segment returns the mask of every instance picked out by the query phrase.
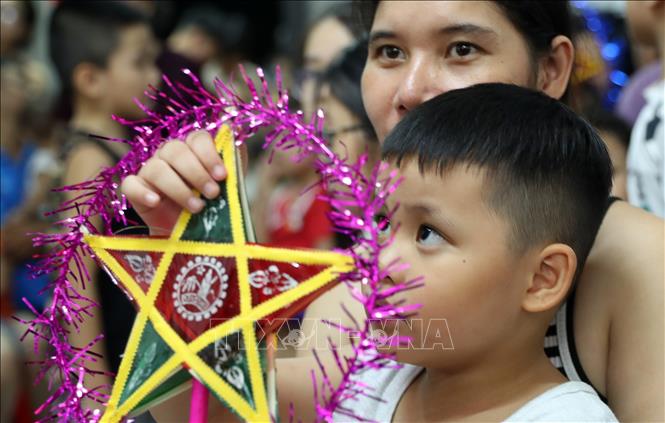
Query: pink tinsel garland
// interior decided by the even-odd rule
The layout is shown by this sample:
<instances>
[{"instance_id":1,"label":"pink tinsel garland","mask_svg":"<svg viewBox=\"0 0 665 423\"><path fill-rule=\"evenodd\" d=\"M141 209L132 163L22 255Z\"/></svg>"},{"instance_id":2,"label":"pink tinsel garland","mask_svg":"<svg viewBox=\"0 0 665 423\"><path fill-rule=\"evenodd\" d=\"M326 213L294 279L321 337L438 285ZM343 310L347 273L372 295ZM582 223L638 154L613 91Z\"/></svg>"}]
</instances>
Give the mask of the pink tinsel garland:
<instances>
[{"instance_id":1,"label":"pink tinsel garland","mask_svg":"<svg viewBox=\"0 0 665 423\"><path fill-rule=\"evenodd\" d=\"M379 269L378 255L383 246L374 219L398 184L393 173L383 178L380 164L368 176L362 172L368 156L362 155L356 163L348 163L335 155L322 135L323 115L320 111L306 124L301 112L291 113L288 107L288 96L282 87L279 68L276 72L277 97L274 101L262 70L256 69L261 85L257 88L241 67L241 74L251 96L249 101L242 100L232 88L219 80L215 81L216 97L207 92L197 78L187 70L195 88L172 84L165 76L164 81L174 94L170 96L152 87L145 93L148 97L164 106L167 112L160 115L137 101L147 118L137 123L115 118L122 123L131 126L138 135L129 143L131 151L115 166L105 169L93 180L59 190L80 192L79 196L63 204L55 213L77 210L76 216L57 222L63 231L56 234L37 234L34 238L35 246L50 246L50 251L35 270L36 274L54 274L50 287L52 302L40 314L30 306L36 317L27 323L27 333L35 334L35 350L40 339L47 342L51 348L37 364L41 367L40 379L48 374L57 385L46 402L36 410L36 414L47 413L43 420L76 421L96 421L100 415L99 410L85 409L80 401L86 397L102 404L108 399L99 392L100 387L86 387L81 383L86 373L92 373L88 365L100 358L89 351L102 334L83 347L69 345L67 335L70 330L76 330L96 305L78 290L77 284L84 289L89 278L81 259L91 253L83 242L83 232L96 232L89 219L98 215L108 229L113 220L127 224L123 213L127 206L124 196L118 194L119 181L136 172L167 139L184 139L189 132L199 129L214 131L225 123L231 124L238 145L263 128L269 128L262 148L295 149L299 158L316 155L315 166L320 174L325 193L321 196L331 204L330 219L337 231L348 235L356 245L353 252L357 270L341 277L355 299L363 304L370 319L379 320L412 313L418 305L375 305L375 301L421 285L418 279L384 289L379 282L400 263L394 263L387 269ZM373 338L369 320L338 329L354 335L353 352L347 357L340 355L336 346L330 342L331 352L342 374L342 382L334 387L321 363L322 380L316 380L312 371L318 420L332 421L333 411L359 419L344 407L343 402L349 398L361 395L371 396L371 388L355 382L352 376L363 369L391 366L390 357L377 350L377 343L386 341ZM359 287L368 284L370 295L364 295Z\"/></svg>"}]
</instances>

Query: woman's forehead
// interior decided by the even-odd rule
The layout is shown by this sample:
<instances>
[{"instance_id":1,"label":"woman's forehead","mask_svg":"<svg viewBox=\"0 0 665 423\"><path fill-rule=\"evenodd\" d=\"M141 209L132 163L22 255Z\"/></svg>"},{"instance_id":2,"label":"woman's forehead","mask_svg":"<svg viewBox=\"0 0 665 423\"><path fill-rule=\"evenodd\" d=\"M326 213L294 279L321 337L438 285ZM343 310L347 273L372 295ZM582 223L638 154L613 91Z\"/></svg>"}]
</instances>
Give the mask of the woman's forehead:
<instances>
[{"instance_id":1,"label":"woman's forehead","mask_svg":"<svg viewBox=\"0 0 665 423\"><path fill-rule=\"evenodd\" d=\"M386 30L408 33L430 31L439 31L450 26L473 26L482 28L501 29L514 29L502 11L494 2L488 1L381 1L378 5L372 26L372 32Z\"/></svg>"}]
</instances>

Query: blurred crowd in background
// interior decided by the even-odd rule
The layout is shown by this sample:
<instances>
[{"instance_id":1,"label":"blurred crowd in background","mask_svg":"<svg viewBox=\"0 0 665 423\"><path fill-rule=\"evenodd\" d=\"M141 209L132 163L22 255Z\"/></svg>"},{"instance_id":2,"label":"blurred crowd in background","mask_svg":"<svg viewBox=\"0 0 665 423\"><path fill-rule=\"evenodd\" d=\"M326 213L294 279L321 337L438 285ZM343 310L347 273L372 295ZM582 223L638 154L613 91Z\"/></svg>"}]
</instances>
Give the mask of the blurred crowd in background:
<instances>
[{"instance_id":1,"label":"blurred crowd in background","mask_svg":"<svg viewBox=\"0 0 665 423\"><path fill-rule=\"evenodd\" d=\"M287 1L279 2L243 2L107 1L74 3L69 1L1 1L1 206L2 394L0 422L33 421L32 411L45 397L46 384L32 385L35 370L22 364L35 358L32 339L18 340L26 329L10 316L30 316L24 297L38 309L48 302L48 295L39 295L49 278L30 280L28 266L37 252L26 233L48 231L60 216L44 216L72 194L53 194L52 188L92 179L103 166L111 166L123 156L127 145L90 138L90 134L126 139L132 136L130 130L111 119L112 114L131 119L140 119L142 112L133 102L149 84L160 87L162 74L188 85L190 79L179 70L190 69L212 91L214 77L229 81L238 77L238 64L243 64L251 74L258 65L273 79L275 65L279 64L294 107L311 116L320 106L326 113L325 133L337 151L352 160L365 151L376 162L380 149L362 104L359 83L368 48L348 2ZM615 171L613 195L626 199L626 159L632 127L645 100L643 90L663 75L655 46L641 44L627 33L622 2L572 2L577 15L575 69L569 97L570 104L597 128L608 147ZM326 217L327 205L317 198L317 189L305 191L319 179L310 162L295 163L286 154L276 155L268 166L258 142L250 145L249 194L259 240L290 247L328 248L346 242L335 235ZM107 338L98 351L108 358L100 364L100 370L116 371L134 317L131 305L111 283L92 284L90 296L100 301L103 311L75 338L90 339L103 330ZM93 280L101 282L105 276L93 270Z\"/></svg>"}]
</instances>

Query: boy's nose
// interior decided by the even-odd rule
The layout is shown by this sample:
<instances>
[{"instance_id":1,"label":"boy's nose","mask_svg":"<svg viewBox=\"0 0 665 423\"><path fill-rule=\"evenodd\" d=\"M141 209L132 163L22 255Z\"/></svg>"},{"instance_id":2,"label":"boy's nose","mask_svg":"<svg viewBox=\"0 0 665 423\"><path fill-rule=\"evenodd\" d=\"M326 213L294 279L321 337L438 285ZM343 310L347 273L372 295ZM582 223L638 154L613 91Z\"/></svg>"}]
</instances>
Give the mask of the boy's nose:
<instances>
[{"instance_id":1,"label":"boy's nose","mask_svg":"<svg viewBox=\"0 0 665 423\"><path fill-rule=\"evenodd\" d=\"M441 74L433 60L426 57L413 57L409 62L394 98L393 105L398 112L401 118L411 110L426 101L445 91L444 82Z\"/></svg>"},{"instance_id":2,"label":"boy's nose","mask_svg":"<svg viewBox=\"0 0 665 423\"><path fill-rule=\"evenodd\" d=\"M404 273L408 265L404 262L404 258L400 255L399 242L396 237L391 244L382 248L379 258L380 269L386 273L380 282L381 287L388 287L404 281L405 274Z\"/></svg>"}]
</instances>

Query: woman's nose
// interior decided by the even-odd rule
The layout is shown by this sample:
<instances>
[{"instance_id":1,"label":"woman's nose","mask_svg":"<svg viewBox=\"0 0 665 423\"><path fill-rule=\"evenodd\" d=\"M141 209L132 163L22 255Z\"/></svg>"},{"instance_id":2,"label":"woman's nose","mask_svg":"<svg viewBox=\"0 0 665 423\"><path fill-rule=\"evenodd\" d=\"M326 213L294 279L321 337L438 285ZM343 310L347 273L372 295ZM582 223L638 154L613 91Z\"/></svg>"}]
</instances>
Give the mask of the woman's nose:
<instances>
[{"instance_id":1,"label":"woman's nose","mask_svg":"<svg viewBox=\"0 0 665 423\"><path fill-rule=\"evenodd\" d=\"M441 93L445 90L443 78L436 64L431 59L424 57L413 57L408 64L402 80L399 85L394 100L394 106L400 115L400 117L419 105Z\"/></svg>"}]
</instances>

